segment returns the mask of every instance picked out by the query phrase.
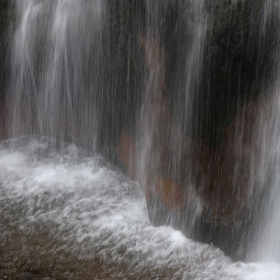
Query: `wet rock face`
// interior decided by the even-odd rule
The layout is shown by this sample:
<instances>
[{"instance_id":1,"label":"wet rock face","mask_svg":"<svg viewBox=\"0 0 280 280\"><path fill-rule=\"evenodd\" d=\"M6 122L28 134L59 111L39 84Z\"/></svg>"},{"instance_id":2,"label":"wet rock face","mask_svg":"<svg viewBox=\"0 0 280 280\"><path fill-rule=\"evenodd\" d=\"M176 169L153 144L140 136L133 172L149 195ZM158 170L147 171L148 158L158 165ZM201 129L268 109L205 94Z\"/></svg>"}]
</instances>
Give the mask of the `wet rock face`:
<instances>
[{"instance_id":1,"label":"wet rock face","mask_svg":"<svg viewBox=\"0 0 280 280\"><path fill-rule=\"evenodd\" d=\"M267 22L264 18L265 1L261 0L253 1L249 0L241 1L215 0L217 1L206 1L206 8L208 12L208 24L207 39L205 52L202 87L200 93L200 97L196 105L198 114L203 110L204 113L198 116L198 124L202 126L200 137L204 137L209 145L214 146L219 145L222 139L224 127L230 124L233 120L237 110L246 101L256 97L260 92L264 86L270 83L273 69L274 51L276 48L277 29L276 24L276 15L272 16Z\"/></svg>"},{"instance_id":2,"label":"wet rock face","mask_svg":"<svg viewBox=\"0 0 280 280\"><path fill-rule=\"evenodd\" d=\"M6 138L7 129L6 112L5 104L6 96L6 90L7 86L9 69L8 67L9 61L8 48L9 28L9 24L11 12L11 4L8 0L0 1L0 139Z\"/></svg>"},{"instance_id":3,"label":"wet rock face","mask_svg":"<svg viewBox=\"0 0 280 280\"><path fill-rule=\"evenodd\" d=\"M166 33L162 36L168 41L143 38L141 43L144 53L144 60L149 74L146 82L146 88L135 129L141 132L133 135L124 128L117 148L117 153L133 178L141 182L145 188L150 217L154 224L171 224L193 238L203 242L211 243L223 249L225 253L236 259L243 259L246 254L246 247L250 241L250 232L254 231L255 209L262 209L262 198L269 190L260 190L253 178L257 176L257 168L252 165L252 161L257 162L261 160L260 147L256 140L260 113L271 104L271 97L263 95L264 89L271 81L270 77L273 70L272 60L275 47L276 26L273 19L262 25L263 1L217 1L206 1L206 11L208 19L201 83L196 90L197 95L193 100L192 125L186 130L184 115L178 108L178 92L171 79L178 76L178 71L182 68L174 50L182 42ZM175 29L176 37L180 32L180 27L178 22ZM175 19L181 19L174 7ZM178 8L183 4L177 1Z\"/></svg>"},{"instance_id":4,"label":"wet rock face","mask_svg":"<svg viewBox=\"0 0 280 280\"><path fill-rule=\"evenodd\" d=\"M0 87L1 91L0 95L0 99L1 105L4 101L5 97L5 88L7 83L8 75L8 40L9 32L8 34L9 22L9 16L11 12L10 9L9 1L8 0L4 0L0 2L0 55L0 66L1 64L0 73Z\"/></svg>"},{"instance_id":5,"label":"wet rock face","mask_svg":"<svg viewBox=\"0 0 280 280\"><path fill-rule=\"evenodd\" d=\"M140 44L140 39L141 35L144 31L145 16L144 1L129 1L117 0L107 2L107 15L105 27L106 31L103 40L103 47L105 54L104 60L108 61L104 67L105 74L107 81L103 86L102 90L103 92L102 97L97 100L99 110L98 115L99 129L97 143L99 151L110 160L114 160L115 154L113 150L117 145L124 127L131 135L135 133L137 113L141 99L143 88L144 65L142 57L142 52Z\"/></svg>"},{"instance_id":6,"label":"wet rock face","mask_svg":"<svg viewBox=\"0 0 280 280\"><path fill-rule=\"evenodd\" d=\"M254 218L251 214L255 208L261 207L260 199L256 199L254 203L248 202L252 196L262 197L266 192L256 193L251 179L258 171L251 168L252 154L258 162L259 148L254 141L258 123L258 112L270 102L269 98L260 96L265 86L269 83L273 68L271 63L276 44L276 19L269 20L264 24L262 18L264 0L221 0L205 1L202 26L206 26L205 38L203 38L202 60L199 78L191 76L189 89L190 99L186 98L186 75L197 68L187 68L185 64L192 61L188 56L195 36L193 27L198 23L191 1L180 0L172 1L141 1L114 0L109 2L104 35L102 42L107 63L102 71L107 80L102 86L102 96L97 100L98 130L97 144L99 152L112 161L120 160L130 176L144 186L150 218L155 225L170 224L184 232L189 236L203 242L213 243L223 249L227 254L241 259L246 253L239 250L239 245L247 242L245 236ZM0 62L1 66L0 73L0 139L5 137L5 118L7 109L4 105L8 70L6 69L7 53L8 0L2 0L0 4Z\"/></svg>"}]
</instances>

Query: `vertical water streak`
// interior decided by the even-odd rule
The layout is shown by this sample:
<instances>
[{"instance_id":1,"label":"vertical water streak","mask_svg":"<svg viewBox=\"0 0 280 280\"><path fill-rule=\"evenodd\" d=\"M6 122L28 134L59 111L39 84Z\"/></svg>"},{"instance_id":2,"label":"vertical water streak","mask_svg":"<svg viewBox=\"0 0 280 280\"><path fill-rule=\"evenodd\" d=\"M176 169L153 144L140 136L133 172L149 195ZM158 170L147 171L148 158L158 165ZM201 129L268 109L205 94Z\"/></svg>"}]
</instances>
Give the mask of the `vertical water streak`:
<instances>
[{"instance_id":1,"label":"vertical water streak","mask_svg":"<svg viewBox=\"0 0 280 280\"><path fill-rule=\"evenodd\" d=\"M271 83L267 88L263 89L264 93L264 97L260 104L263 105L258 109L254 134L254 144L255 148L254 152L251 156L251 185L248 200L249 205L253 205L252 210L255 217L254 219L257 224L252 234L255 238L248 251L247 259L268 262L278 262L280 259L280 226L279 222L280 218L280 179L279 175L280 165L280 155L279 151L280 135L280 90L279 37L280 33L279 18L279 0L267 0L263 2L262 36L266 36L269 31L268 27L273 21L275 25L273 27L277 29L276 48L273 60L273 74L271 79ZM257 199L259 199L259 207L256 208L254 204ZM261 199L257 195L262 195Z\"/></svg>"},{"instance_id":2,"label":"vertical water streak","mask_svg":"<svg viewBox=\"0 0 280 280\"><path fill-rule=\"evenodd\" d=\"M46 1L34 0L18 0L16 4L16 21L12 44L12 50L11 59L12 63L11 72L11 84L8 99L10 110L10 136L29 135L39 134L64 141L70 141L93 149L97 131L97 115L95 105L97 96L102 95L102 23L104 16L105 2L100 0L89 1L57 0Z\"/></svg>"},{"instance_id":3,"label":"vertical water streak","mask_svg":"<svg viewBox=\"0 0 280 280\"><path fill-rule=\"evenodd\" d=\"M193 104L199 89L205 41L206 25L204 1L146 1L147 13L147 35L141 41L144 51L144 58L146 62L147 70L146 88L141 107L138 143L138 161L137 170L139 179L145 185L150 217L155 224L167 223L183 229L187 233L191 234L196 218L200 213L199 195L195 191L191 177L191 148L187 139L188 131L193 129L192 116ZM178 211L183 207L188 207L182 212Z\"/></svg>"}]
</instances>

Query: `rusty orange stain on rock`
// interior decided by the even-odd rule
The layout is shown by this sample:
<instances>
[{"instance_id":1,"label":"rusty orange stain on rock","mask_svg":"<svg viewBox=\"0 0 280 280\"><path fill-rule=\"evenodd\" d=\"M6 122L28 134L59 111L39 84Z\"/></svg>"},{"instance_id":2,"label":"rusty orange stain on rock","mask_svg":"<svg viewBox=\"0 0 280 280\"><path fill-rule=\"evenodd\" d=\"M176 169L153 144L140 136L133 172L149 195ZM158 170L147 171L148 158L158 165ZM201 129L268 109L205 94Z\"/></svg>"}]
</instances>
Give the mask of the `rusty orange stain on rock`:
<instances>
[{"instance_id":1,"label":"rusty orange stain on rock","mask_svg":"<svg viewBox=\"0 0 280 280\"><path fill-rule=\"evenodd\" d=\"M135 144L133 140L128 134L125 130L123 130L121 136L119 143L116 149L117 154L126 168L127 168L129 175L132 179L136 179L136 165L135 167L136 157L135 159L136 153Z\"/></svg>"},{"instance_id":2,"label":"rusty orange stain on rock","mask_svg":"<svg viewBox=\"0 0 280 280\"><path fill-rule=\"evenodd\" d=\"M152 185L148 186L148 188L152 188L152 191L155 191L160 197L164 203L166 207L170 210L178 210L179 207L183 205L184 201L184 194L180 186L173 181L169 179L163 178L158 178L160 179L151 180L150 183ZM152 187L154 186L155 188Z\"/></svg>"}]
</instances>

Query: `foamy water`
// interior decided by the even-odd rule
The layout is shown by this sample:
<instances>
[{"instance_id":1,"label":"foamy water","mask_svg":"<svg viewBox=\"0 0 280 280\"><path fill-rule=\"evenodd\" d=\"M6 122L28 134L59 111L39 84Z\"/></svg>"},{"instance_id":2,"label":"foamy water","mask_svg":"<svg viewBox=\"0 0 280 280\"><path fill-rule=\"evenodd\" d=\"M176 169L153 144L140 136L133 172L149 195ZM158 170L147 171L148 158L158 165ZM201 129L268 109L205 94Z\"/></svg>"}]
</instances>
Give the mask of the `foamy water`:
<instances>
[{"instance_id":1,"label":"foamy water","mask_svg":"<svg viewBox=\"0 0 280 280\"><path fill-rule=\"evenodd\" d=\"M179 232L169 227L153 227L148 220L145 198L140 186L127 178L97 155L89 155L79 150L73 145L66 146L63 153L56 152L51 141L42 138L30 141L26 139L5 141L0 144L0 216L7 218L13 213L13 217L21 228L27 228L32 232L32 224L39 223L46 226L50 223L58 225L59 232L56 237L68 240L68 251L74 253L81 259L89 259L97 255L105 264L112 262L130 267L135 275L135 279L142 279L138 276L147 269L168 269L176 271L173 278L188 279L213 279L280 280L280 264L255 264L233 263L219 250L209 245L200 244L187 238ZM1 234L9 235L1 222Z\"/></svg>"}]
</instances>

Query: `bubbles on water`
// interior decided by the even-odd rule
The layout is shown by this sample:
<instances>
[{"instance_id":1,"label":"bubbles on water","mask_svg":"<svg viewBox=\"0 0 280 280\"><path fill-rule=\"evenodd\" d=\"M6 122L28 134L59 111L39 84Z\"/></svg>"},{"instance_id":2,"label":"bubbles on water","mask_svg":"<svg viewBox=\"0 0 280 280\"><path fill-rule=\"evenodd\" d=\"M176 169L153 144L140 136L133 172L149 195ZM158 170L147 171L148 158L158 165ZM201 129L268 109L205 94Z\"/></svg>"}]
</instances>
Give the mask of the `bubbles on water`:
<instances>
[{"instance_id":1,"label":"bubbles on water","mask_svg":"<svg viewBox=\"0 0 280 280\"><path fill-rule=\"evenodd\" d=\"M1 200L0 215L11 221L15 220L19 227L28 229L31 234L35 234L34 224L38 223L47 227L52 224L56 224L57 229L51 225L49 229L59 239L63 239L67 244L66 250L73 253L80 259L89 259L97 257L106 265L113 263L123 266L127 266L133 272L134 278L138 279L143 271L159 269L173 271L175 279L279 279L280 273L280 265L244 264L234 264L219 250L207 245L200 244L188 239L180 232L168 227L153 227L149 222L144 195L139 185L130 181L119 172L113 169L97 155L91 156L79 150L74 146L65 146L62 152L55 152L54 143L45 139L34 139L29 142L24 139L3 142L0 146L0 186Z\"/></svg>"}]
</instances>

